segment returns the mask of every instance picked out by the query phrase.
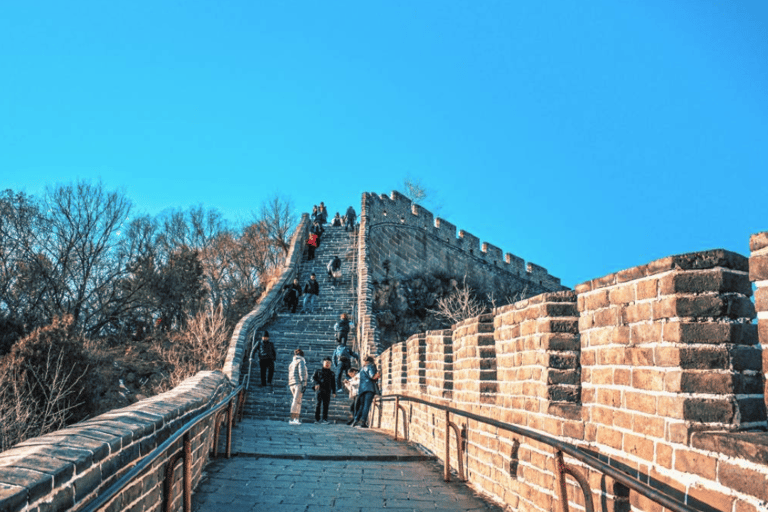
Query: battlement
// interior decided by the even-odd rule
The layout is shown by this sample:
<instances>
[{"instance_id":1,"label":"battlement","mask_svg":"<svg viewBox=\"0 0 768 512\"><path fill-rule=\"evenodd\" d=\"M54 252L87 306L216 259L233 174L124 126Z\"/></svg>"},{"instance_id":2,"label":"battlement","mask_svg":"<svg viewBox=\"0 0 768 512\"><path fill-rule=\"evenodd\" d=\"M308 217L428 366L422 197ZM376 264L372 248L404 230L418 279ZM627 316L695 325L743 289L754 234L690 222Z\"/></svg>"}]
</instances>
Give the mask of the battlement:
<instances>
[{"instance_id":1,"label":"battlement","mask_svg":"<svg viewBox=\"0 0 768 512\"><path fill-rule=\"evenodd\" d=\"M435 238L488 264L526 280L553 288L562 288L560 279L549 274L546 268L530 262L526 265L523 259L510 253L505 253L498 247L480 239L466 230L458 230L455 225L439 217L434 217L433 213L414 202L399 192L393 190L390 195L369 193L363 193L361 217L365 217L369 226L388 224L399 225L423 230L427 236Z\"/></svg>"}]
</instances>

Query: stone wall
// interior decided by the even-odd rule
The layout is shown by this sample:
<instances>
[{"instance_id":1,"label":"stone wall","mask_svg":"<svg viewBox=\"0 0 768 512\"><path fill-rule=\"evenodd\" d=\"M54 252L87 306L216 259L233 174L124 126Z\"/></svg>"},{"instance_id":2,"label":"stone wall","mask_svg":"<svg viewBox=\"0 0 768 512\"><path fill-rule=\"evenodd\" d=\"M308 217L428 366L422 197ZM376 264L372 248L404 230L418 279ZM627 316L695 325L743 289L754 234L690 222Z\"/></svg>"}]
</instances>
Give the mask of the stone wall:
<instances>
[{"instance_id":1,"label":"stone wall","mask_svg":"<svg viewBox=\"0 0 768 512\"><path fill-rule=\"evenodd\" d=\"M220 372L201 372L168 392L143 400L123 409L118 409L47 435L25 441L0 454L0 511L37 511L78 510L112 484L192 418L223 399L232 389L229 379ZM163 485L167 459L161 459L120 493L109 506L110 510L133 511L160 511L163 504ZM193 471L193 485L199 481L213 444L214 420L210 419L192 429ZM176 468L175 509L181 506L180 484L182 477L182 464ZM167 453L172 454L181 448L181 438Z\"/></svg>"},{"instance_id":2,"label":"stone wall","mask_svg":"<svg viewBox=\"0 0 768 512\"><path fill-rule=\"evenodd\" d=\"M390 196L364 193L362 197L358 251L358 258L360 262L358 316L360 323L358 339L364 353L379 353L381 349L372 308L374 284L385 279L434 272L460 277L465 275L474 283L487 289L499 289L513 284L528 296L547 291L558 291L564 289L559 279L550 275L545 268L530 262L526 265L524 260L510 253L504 254L500 248L480 240L467 231L459 230L452 224L440 218L435 218L432 213L393 190Z\"/></svg>"},{"instance_id":3,"label":"stone wall","mask_svg":"<svg viewBox=\"0 0 768 512\"><path fill-rule=\"evenodd\" d=\"M269 321L278 307L283 285L288 283L296 276L300 265L309 224L308 214L304 214L293 236L287 259L280 276L272 285L255 309L240 321L234 330L222 372L202 372L166 393L143 400L123 409L114 410L68 428L24 442L0 454L0 511L35 510L64 510L81 508L100 491L108 487L138 461L167 439L190 419L215 404L234 388L246 371L252 333ZM167 460L161 460L149 471L126 489L110 507L115 510L149 511L161 509L164 473ZM213 419L196 426L193 431L194 483L198 481L213 444ZM174 511L181 506L181 464L176 469ZM169 452L174 453L182 445L179 440Z\"/></svg>"},{"instance_id":4,"label":"stone wall","mask_svg":"<svg viewBox=\"0 0 768 512\"><path fill-rule=\"evenodd\" d=\"M272 317L281 305L280 300L284 286L291 283L298 275L309 227L309 215L304 213L292 237L288 254L280 275L254 309L240 320L233 331L223 369L224 374L228 376L236 385L248 369L242 369L243 365L248 364L247 358L250 354L253 332L264 326Z\"/></svg>"},{"instance_id":5,"label":"stone wall","mask_svg":"<svg viewBox=\"0 0 768 512\"><path fill-rule=\"evenodd\" d=\"M763 512L768 506L768 442L765 394L767 301L768 279L768 237L765 233L752 237L752 259L720 249L669 257L581 284L575 290L541 294L456 325L452 331L417 335L381 354L384 393L402 393L531 429L598 454L600 459L702 511ZM453 416L468 435L465 463L471 485L514 509L548 511L558 507L552 447L488 425ZM597 510L662 510L655 503L566 456L566 462L582 469L589 481ZM406 401L410 439L444 459L445 413ZM758 340L750 277L757 283L758 320L763 351ZM393 402L385 402L382 427L393 429ZM584 507L573 480L568 480L572 505ZM426 369L424 386L414 383L415 367ZM425 351L412 348L419 339L425 339ZM451 467L457 468L456 449L451 450Z\"/></svg>"}]
</instances>

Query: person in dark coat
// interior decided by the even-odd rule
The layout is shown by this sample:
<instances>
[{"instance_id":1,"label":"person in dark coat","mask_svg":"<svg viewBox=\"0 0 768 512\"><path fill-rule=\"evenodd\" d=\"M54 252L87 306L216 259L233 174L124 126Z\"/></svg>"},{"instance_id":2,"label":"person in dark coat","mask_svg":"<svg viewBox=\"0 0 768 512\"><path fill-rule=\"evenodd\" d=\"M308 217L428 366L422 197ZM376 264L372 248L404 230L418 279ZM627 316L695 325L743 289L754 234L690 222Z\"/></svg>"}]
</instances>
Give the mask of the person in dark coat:
<instances>
[{"instance_id":1,"label":"person in dark coat","mask_svg":"<svg viewBox=\"0 0 768 512\"><path fill-rule=\"evenodd\" d=\"M370 409L377 387L377 381L380 377L372 356L365 357L365 365L359 373L359 382L358 393L360 402L354 420L353 426L360 428L368 428L368 417Z\"/></svg>"},{"instance_id":2,"label":"person in dark coat","mask_svg":"<svg viewBox=\"0 0 768 512\"><path fill-rule=\"evenodd\" d=\"M271 387L274 373L274 365L276 358L276 351L274 346L270 339L268 331L264 331L262 338L256 345L254 349L259 358L261 379L261 387L265 387L268 383Z\"/></svg>"},{"instance_id":3,"label":"person in dark coat","mask_svg":"<svg viewBox=\"0 0 768 512\"><path fill-rule=\"evenodd\" d=\"M302 291L301 287L297 278L294 278L292 284L287 285L284 287L285 291L284 300L286 304L291 310L292 313L295 313Z\"/></svg>"},{"instance_id":4,"label":"person in dark coat","mask_svg":"<svg viewBox=\"0 0 768 512\"><path fill-rule=\"evenodd\" d=\"M331 359L327 357L323 359L323 367L314 371L312 378L314 384L314 388L316 392L316 402L315 419L317 423L328 424L328 411L330 402L331 394L336 395L336 391L334 387L334 376L331 367ZM321 406L322 408L322 421L321 418Z\"/></svg>"},{"instance_id":5,"label":"person in dark coat","mask_svg":"<svg viewBox=\"0 0 768 512\"><path fill-rule=\"evenodd\" d=\"M316 275L312 273L309 281L305 285L303 290L304 294L302 313L314 313L314 309L319 295L319 284L316 279Z\"/></svg>"},{"instance_id":6,"label":"person in dark coat","mask_svg":"<svg viewBox=\"0 0 768 512\"><path fill-rule=\"evenodd\" d=\"M338 345L333 354L333 363L336 368L336 387L337 393L343 392L343 377L348 369L351 368L351 358L359 359L359 356L348 347L345 343L343 345L338 339L337 341Z\"/></svg>"},{"instance_id":7,"label":"person in dark coat","mask_svg":"<svg viewBox=\"0 0 768 512\"><path fill-rule=\"evenodd\" d=\"M345 221L344 223L345 231L354 231L355 227L356 219L356 213L353 207L349 206L346 213L345 218L344 216Z\"/></svg>"},{"instance_id":8,"label":"person in dark coat","mask_svg":"<svg viewBox=\"0 0 768 512\"><path fill-rule=\"evenodd\" d=\"M341 276L341 269L342 261L338 256L334 256L333 260L330 260L326 268L327 268L328 276L332 281L332 285L335 286Z\"/></svg>"}]
</instances>

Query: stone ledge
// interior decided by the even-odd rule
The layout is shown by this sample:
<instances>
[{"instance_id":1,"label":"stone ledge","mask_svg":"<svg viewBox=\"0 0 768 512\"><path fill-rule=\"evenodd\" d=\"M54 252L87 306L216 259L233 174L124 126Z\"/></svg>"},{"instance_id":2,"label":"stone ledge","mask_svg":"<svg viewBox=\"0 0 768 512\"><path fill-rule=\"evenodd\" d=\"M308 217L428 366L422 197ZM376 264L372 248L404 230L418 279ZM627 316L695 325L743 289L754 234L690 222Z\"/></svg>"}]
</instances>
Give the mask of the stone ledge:
<instances>
[{"instance_id":1,"label":"stone ledge","mask_svg":"<svg viewBox=\"0 0 768 512\"><path fill-rule=\"evenodd\" d=\"M690 443L691 447L723 454L738 459L742 458L758 464L768 465L768 432L741 432L737 433L725 432L710 432L696 432L692 434Z\"/></svg>"}]
</instances>

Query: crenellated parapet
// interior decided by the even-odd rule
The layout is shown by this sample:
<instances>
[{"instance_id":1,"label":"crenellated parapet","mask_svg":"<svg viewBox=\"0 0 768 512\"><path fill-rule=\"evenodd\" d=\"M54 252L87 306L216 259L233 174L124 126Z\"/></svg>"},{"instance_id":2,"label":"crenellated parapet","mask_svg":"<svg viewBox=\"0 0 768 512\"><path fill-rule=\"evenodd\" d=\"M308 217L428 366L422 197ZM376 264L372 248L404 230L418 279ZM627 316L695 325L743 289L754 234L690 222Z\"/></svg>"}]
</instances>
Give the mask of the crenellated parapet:
<instances>
[{"instance_id":1,"label":"crenellated parapet","mask_svg":"<svg viewBox=\"0 0 768 512\"><path fill-rule=\"evenodd\" d=\"M365 217L370 227L388 225L420 230L425 237L437 240L480 261L521 278L554 290L561 289L560 279L549 274L545 268L533 263L525 264L524 260L510 253L503 254L501 249L487 242L481 242L479 238L465 230L457 230L457 227L444 219L437 217L399 192L393 191L390 195L367 193L363 195L361 217Z\"/></svg>"},{"instance_id":2,"label":"crenellated parapet","mask_svg":"<svg viewBox=\"0 0 768 512\"><path fill-rule=\"evenodd\" d=\"M761 512L768 501L768 423L766 412L768 357L768 233L752 236L750 258L722 249L671 256L582 283L575 290L543 293L458 323L450 330L415 335L381 353L382 361L396 357L398 362L383 369L384 394L399 393L523 427L598 454L600 459L699 510ZM515 509L547 511L560 508L551 490L556 488L556 476L549 461L550 446L471 420L454 420L466 435L466 473L472 485ZM591 484L593 501L605 510L660 510L657 504L572 459ZM444 458L445 426L433 408L412 401L409 411L410 440ZM394 410L384 401L382 428L393 429ZM422 377L412 367L425 367L426 387L412 381ZM427 342L423 353L415 348L416 339ZM458 465L455 452L450 452L451 467ZM756 304L751 301L753 284L756 288Z\"/></svg>"},{"instance_id":3,"label":"crenellated parapet","mask_svg":"<svg viewBox=\"0 0 768 512\"><path fill-rule=\"evenodd\" d=\"M563 290L560 279L549 274L545 268L503 251L498 247L487 242L481 242L479 238L441 218L437 218L429 211L395 190L390 195L362 194L358 251L360 266L358 293L359 344L364 352L378 353L382 350L372 302L375 284L389 279L420 274L438 273L458 277L467 276L474 285L490 290L513 290L523 296Z\"/></svg>"}]
</instances>

